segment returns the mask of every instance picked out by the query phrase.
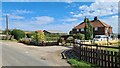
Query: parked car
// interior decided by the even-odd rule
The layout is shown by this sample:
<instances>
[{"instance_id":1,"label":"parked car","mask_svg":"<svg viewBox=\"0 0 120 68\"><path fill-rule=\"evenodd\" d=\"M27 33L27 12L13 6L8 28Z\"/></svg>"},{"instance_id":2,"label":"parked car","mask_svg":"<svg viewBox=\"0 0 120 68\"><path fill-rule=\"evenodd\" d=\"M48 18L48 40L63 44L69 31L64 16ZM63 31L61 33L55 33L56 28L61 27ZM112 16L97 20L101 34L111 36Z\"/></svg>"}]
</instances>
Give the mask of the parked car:
<instances>
[{"instance_id":1,"label":"parked car","mask_svg":"<svg viewBox=\"0 0 120 68\"><path fill-rule=\"evenodd\" d=\"M94 39L92 40L97 41L103 41L108 39L110 38L104 35L96 35Z\"/></svg>"}]
</instances>

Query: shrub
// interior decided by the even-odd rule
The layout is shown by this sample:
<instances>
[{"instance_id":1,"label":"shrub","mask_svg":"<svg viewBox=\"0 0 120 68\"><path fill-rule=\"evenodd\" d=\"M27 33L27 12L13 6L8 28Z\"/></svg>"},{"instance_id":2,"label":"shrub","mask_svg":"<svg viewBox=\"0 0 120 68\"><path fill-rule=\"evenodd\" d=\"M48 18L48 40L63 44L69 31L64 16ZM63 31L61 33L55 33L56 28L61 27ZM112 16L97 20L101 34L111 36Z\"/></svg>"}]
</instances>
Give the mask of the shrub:
<instances>
[{"instance_id":1,"label":"shrub","mask_svg":"<svg viewBox=\"0 0 120 68\"><path fill-rule=\"evenodd\" d=\"M19 42L27 44L30 44L31 43L31 39L29 38L22 38L24 39L20 39Z\"/></svg>"},{"instance_id":2,"label":"shrub","mask_svg":"<svg viewBox=\"0 0 120 68\"><path fill-rule=\"evenodd\" d=\"M19 40L25 37L25 35L24 31L17 29L13 29L11 33L11 35L13 35L16 40Z\"/></svg>"},{"instance_id":3,"label":"shrub","mask_svg":"<svg viewBox=\"0 0 120 68\"><path fill-rule=\"evenodd\" d=\"M78 39L83 40L85 39L85 35L80 33L75 34L74 35L73 34L74 38Z\"/></svg>"},{"instance_id":4,"label":"shrub","mask_svg":"<svg viewBox=\"0 0 120 68\"><path fill-rule=\"evenodd\" d=\"M58 39L61 35L57 34L45 34L45 40L48 41L57 41Z\"/></svg>"},{"instance_id":5,"label":"shrub","mask_svg":"<svg viewBox=\"0 0 120 68\"><path fill-rule=\"evenodd\" d=\"M33 35L32 39L37 41L40 42L44 41L45 40L45 36L43 32L39 32L41 33L37 33Z\"/></svg>"}]
</instances>

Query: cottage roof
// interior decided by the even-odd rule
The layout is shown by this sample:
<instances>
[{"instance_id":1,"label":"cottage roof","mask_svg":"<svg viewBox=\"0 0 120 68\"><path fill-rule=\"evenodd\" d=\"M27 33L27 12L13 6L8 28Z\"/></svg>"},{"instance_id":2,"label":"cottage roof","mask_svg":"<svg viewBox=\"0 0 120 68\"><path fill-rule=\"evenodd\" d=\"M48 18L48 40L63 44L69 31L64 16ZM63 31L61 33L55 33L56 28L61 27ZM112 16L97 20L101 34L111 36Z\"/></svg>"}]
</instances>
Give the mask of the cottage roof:
<instances>
[{"instance_id":1,"label":"cottage roof","mask_svg":"<svg viewBox=\"0 0 120 68\"><path fill-rule=\"evenodd\" d=\"M91 23L91 24L94 28L97 27L112 27L107 24L99 20L93 20L89 22ZM83 22L81 23L73 28L73 29L84 28L85 27L85 23Z\"/></svg>"}]
</instances>

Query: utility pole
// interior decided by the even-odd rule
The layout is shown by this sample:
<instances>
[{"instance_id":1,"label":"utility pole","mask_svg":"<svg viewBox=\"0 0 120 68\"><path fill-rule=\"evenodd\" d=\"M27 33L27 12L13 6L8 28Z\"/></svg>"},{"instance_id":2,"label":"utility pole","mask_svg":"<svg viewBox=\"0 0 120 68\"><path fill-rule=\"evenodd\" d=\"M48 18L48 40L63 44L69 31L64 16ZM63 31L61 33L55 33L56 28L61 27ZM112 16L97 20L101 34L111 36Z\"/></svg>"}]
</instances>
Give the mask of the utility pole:
<instances>
[{"instance_id":1,"label":"utility pole","mask_svg":"<svg viewBox=\"0 0 120 68\"><path fill-rule=\"evenodd\" d=\"M6 39L8 39L8 16L6 14Z\"/></svg>"}]
</instances>

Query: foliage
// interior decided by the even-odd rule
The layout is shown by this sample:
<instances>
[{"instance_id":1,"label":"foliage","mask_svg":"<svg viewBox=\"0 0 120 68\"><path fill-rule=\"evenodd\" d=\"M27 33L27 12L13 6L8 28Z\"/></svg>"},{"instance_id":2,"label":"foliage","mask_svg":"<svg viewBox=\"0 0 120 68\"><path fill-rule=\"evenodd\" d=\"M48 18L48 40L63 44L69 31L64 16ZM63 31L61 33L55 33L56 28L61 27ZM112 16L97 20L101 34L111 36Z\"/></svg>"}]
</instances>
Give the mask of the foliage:
<instances>
[{"instance_id":1,"label":"foliage","mask_svg":"<svg viewBox=\"0 0 120 68\"><path fill-rule=\"evenodd\" d=\"M32 39L35 40L37 41L35 42L41 42L45 40L45 36L43 32L39 32L41 33L37 33L33 34Z\"/></svg>"},{"instance_id":2,"label":"foliage","mask_svg":"<svg viewBox=\"0 0 120 68\"><path fill-rule=\"evenodd\" d=\"M94 65L83 61L79 61L75 59L70 59L69 58L68 63L72 64L70 65L73 66L75 68L99 68L94 66L96 65Z\"/></svg>"},{"instance_id":3,"label":"foliage","mask_svg":"<svg viewBox=\"0 0 120 68\"><path fill-rule=\"evenodd\" d=\"M74 41L74 38L70 36L70 37L67 38L66 42L71 43Z\"/></svg>"},{"instance_id":4,"label":"foliage","mask_svg":"<svg viewBox=\"0 0 120 68\"><path fill-rule=\"evenodd\" d=\"M92 40L93 36L93 28L88 18L85 18L84 23L85 21L85 29L84 27L85 33L85 39L88 40Z\"/></svg>"},{"instance_id":5,"label":"foliage","mask_svg":"<svg viewBox=\"0 0 120 68\"><path fill-rule=\"evenodd\" d=\"M27 35L27 38L31 38L37 33L33 32L25 35Z\"/></svg>"},{"instance_id":6,"label":"foliage","mask_svg":"<svg viewBox=\"0 0 120 68\"><path fill-rule=\"evenodd\" d=\"M57 41L61 35L57 34L45 34L45 37L46 41Z\"/></svg>"},{"instance_id":7,"label":"foliage","mask_svg":"<svg viewBox=\"0 0 120 68\"><path fill-rule=\"evenodd\" d=\"M20 39L19 42L27 44L30 44L31 40L30 38L22 38L24 39Z\"/></svg>"},{"instance_id":8,"label":"foliage","mask_svg":"<svg viewBox=\"0 0 120 68\"><path fill-rule=\"evenodd\" d=\"M9 31L8 29L8 33L10 36L12 31L10 29ZM2 31L2 34L6 34L7 31L5 30L6 31Z\"/></svg>"},{"instance_id":9,"label":"foliage","mask_svg":"<svg viewBox=\"0 0 120 68\"><path fill-rule=\"evenodd\" d=\"M74 34L73 37L76 39L84 40L85 39L85 35L80 33L76 33L78 34Z\"/></svg>"},{"instance_id":10,"label":"foliage","mask_svg":"<svg viewBox=\"0 0 120 68\"><path fill-rule=\"evenodd\" d=\"M24 31L17 29L13 29L11 33L11 35L13 35L16 40L19 40L25 37L25 35Z\"/></svg>"}]
</instances>

